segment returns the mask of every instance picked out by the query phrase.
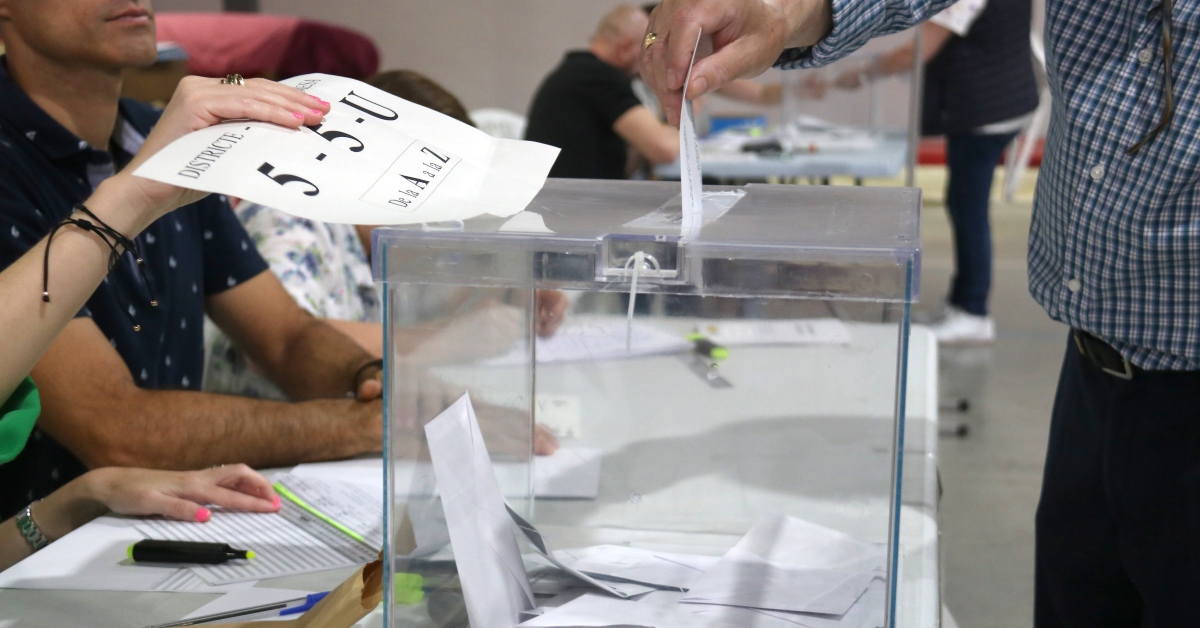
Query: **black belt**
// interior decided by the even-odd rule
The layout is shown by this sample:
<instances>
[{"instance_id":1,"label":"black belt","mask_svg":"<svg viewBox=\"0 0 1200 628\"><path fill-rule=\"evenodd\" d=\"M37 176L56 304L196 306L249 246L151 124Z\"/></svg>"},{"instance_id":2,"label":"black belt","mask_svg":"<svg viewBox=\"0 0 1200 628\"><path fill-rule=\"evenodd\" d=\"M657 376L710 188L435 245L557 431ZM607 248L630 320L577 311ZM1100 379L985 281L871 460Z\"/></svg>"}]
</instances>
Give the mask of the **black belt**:
<instances>
[{"instance_id":1,"label":"black belt","mask_svg":"<svg viewBox=\"0 0 1200 628\"><path fill-rule=\"evenodd\" d=\"M1122 379L1129 380L1136 374L1143 372L1143 369L1133 365L1116 349L1099 338L1085 331L1072 329L1072 336L1081 354L1106 373Z\"/></svg>"}]
</instances>

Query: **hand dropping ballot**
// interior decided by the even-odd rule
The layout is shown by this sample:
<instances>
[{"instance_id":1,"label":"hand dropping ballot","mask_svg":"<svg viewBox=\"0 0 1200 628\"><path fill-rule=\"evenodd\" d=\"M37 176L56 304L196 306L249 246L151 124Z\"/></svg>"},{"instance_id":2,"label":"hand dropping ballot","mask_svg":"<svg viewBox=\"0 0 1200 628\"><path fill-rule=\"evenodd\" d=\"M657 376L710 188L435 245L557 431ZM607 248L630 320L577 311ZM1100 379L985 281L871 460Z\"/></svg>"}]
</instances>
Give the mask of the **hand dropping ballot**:
<instances>
[{"instance_id":1,"label":"hand dropping ballot","mask_svg":"<svg viewBox=\"0 0 1200 628\"><path fill-rule=\"evenodd\" d=\"M351 79L312 73L282 82L331 103L331 110L318 125L291 129L263 122L229 121L188 134L157 153L134 173L139 176L186 188L234 196L279 209L304 218L335 223L382 225L426 223L465 219L484 214L506 217L522 211L539 191L560 150L538 143L493 138L462 122Z\"/></svg>"}]
</instances>

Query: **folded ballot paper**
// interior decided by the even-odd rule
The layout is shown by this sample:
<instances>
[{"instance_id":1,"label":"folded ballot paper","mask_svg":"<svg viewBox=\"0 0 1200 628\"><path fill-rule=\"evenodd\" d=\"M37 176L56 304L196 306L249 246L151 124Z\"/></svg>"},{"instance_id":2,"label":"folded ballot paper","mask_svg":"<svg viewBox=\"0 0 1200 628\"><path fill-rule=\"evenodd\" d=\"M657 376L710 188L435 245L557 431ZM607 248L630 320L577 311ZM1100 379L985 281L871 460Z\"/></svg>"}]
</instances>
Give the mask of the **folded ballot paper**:
<instances>
[{"instance_id":1,"label":"folded ballot paper","mask_svg":"<svg viewBox=\"0 0 1200 628\"><path fill-rule=\"evenodd\" d=\"M378 225L429 223L467 219L484 214L506 217L522 211L542 187L560 149L531 142L493 138L474 127L355 80L323 74L307 74L282 82L331 103L331 110L320 124L295 130L264 122L230 121L190 133L160 151L134 172L139 176L187 188L239 197L306 218L335 223Z\"/></svg>"},{"instance_id":2,"label":"folded ballot paper","mask_svg":"<svg viewBox=\"0 0 1200 628\"><path fill-rule=\"evenodd\" d=\"M720 605L766 610L839 616L846 614L867 591L874 579L884 577L885 548L794 517L771 515L761 520L730 550L690 588L682 603Z\"/></svg>"},{"instance_id":3,"label":"folded ballot paper","mask_svg":"<svg viewBox=\"0 0 1200 628\"><path fill-rule=\"evenodd\" d=\"M509 510L505 503L469 397L465 395L425 426L429 451L470 623L473 628L511 628L519 619L520 613L533 608L533 598Z\"/></svg>"}]
</instances>

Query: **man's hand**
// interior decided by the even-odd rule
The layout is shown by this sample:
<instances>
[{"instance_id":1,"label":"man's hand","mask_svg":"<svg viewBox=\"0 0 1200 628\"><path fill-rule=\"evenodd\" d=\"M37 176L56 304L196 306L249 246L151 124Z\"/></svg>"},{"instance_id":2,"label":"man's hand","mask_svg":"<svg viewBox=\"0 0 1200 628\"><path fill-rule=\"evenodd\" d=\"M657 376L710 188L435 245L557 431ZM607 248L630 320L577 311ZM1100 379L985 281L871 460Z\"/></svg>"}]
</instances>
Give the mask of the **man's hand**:
<instances>
[{"instance_id":1,"label":"man's hand","mask_svg":"<svg viewBox=\"0 0 1200 628\"><path fill-rule=\"evenodd\" d=\"M640 60L642 77L656 94L671 124L678 125L683 95L682 90L697 38L701 32L712 37L713 54L695 62L687 99L694 99L735 79L757 76L771 67L785 48L816 44L832 27L830 0L665 0L652 12L648 33L656 34L653 43L643 49Z\"/></svg>"},{"instance_id":2,"label":"man's hand","mask_svg":"<svg viewBox=\"0 0 1200 628\"><path fill-rule=\"evenodd\" d=\"M383 391L383 369L381 360L374 360L365 364L356 374L355 390L357 399L361 401L371 401L382 397Z\"/></svg>"},{"instance_id":3,"label":"man's hand","mask_svg":"<svg viewBox=\"0 0 1200 628\"><path fill-rule=\"evenodd\" d=\"M536 331L537 335L543 337L552 336L563 322L567 310L570 304L569 300L563 292L556 290L538 290L536 297L537 316Z\"/></svg>"}]
</instances>

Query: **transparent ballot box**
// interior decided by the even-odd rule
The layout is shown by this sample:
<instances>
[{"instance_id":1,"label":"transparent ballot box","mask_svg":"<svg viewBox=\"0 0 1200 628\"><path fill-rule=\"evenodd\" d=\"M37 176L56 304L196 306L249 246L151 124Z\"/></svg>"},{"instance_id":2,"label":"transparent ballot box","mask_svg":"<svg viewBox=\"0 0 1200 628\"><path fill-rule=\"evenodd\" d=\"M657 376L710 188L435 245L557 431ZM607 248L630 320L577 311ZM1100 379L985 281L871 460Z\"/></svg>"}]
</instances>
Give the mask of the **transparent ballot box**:
<instances>
[{"instance_id":1,"label":"transparent ballot box","mask_svg":"<svg viewBox=\"0 0 1200 628\"><path fill-rule=\"evenodd\" d=\"M586 615L615 624L747 626L804 625L870 627L895 625L902 491L901 482L910 304L916 301L920 258L919 189L758 185L705 188L701 228L682 229L678 183L550 180L525 211L508 218L484 217L448 224L376 228L373 259L385 298L385 622L390 626L602 625L553 623L555 617Z\"/></svg>"}]
</instances>

